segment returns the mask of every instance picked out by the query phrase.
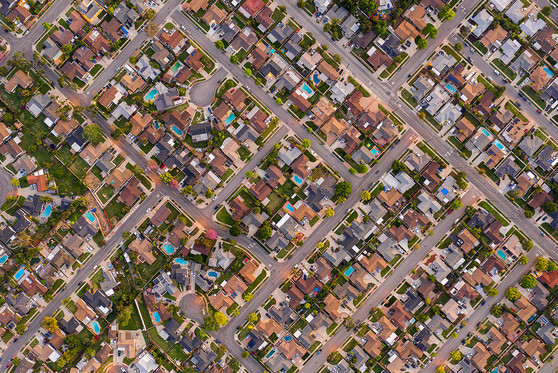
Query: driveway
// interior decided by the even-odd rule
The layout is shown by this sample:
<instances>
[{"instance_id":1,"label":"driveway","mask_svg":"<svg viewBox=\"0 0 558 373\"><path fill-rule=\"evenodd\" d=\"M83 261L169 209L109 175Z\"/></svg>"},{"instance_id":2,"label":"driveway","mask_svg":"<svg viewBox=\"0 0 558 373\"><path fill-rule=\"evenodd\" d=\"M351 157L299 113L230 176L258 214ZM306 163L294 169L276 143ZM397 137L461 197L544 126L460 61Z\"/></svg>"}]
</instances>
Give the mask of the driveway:
<instances>
[{"instance_id":1,"label":"driveway","mask_svg":"<svg viewBox=\"0 0 558 373\"><path fill-rule=\"evenodd\" d=\"M183 296L179 303L179 307L183 314L187 317L194 320L200 324L203 324L204 320L204 316L202 312L204 305L202 298L196 294L191 293Z\"/></svg>"},{"instance_id":2,"label":"driveway","mask_svg":"<svg viewBox=\"0 0 558 373\"><path fill-rule=\"evenodd\" d=\"M210 105L215 95L215 92L220 83L227 75L227 71L222 67L217 70L217 71L210 79L200 82L192 86L190 93L190 99L193 104L199 107L205 107Z\"/></svg>"},{"instance_id":3,"label":"driveway","mask_svg":"<svg viewBox=\"0 0 558 373\"><path fill-rule=\"evenodd\" d=\"M126 373L130 372L130 370L127 366L123 365L114 365L108 368L107 367L106 373Z\"/></svg>"}]
</instances>

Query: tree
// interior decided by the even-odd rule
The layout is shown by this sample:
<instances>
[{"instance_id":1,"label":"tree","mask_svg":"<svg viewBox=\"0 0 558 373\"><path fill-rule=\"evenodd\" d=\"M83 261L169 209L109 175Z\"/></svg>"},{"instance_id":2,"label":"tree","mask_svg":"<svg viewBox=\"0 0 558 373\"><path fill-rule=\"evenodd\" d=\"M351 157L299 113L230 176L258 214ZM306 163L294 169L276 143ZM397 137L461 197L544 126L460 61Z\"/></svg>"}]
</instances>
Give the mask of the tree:
<instances>
[{"instance_id":1,"label":"tree","mask_svg":"<svg viewBox=\"0 0 558 373\"><path fill-rule=\"evenodd\" d=\"M462 43L457 43L454 45L454 49L459 52L463 49L463 47Z\"/></svg>"},{"instance_id":2,"label":"tree","mask_svg":"<svg viewBox=\"0 0 558 373\"><path fill-rule=\"evenodd\" d=\"M416 38L415 41L416 44L418 49L425 49L428 45L428 40L419 36L419 37Z\"/></svg>"},{"instance_id":3,"label":"tree","mask_svg":"<svg viewBox=\"0 0 558 373\"><path fill-rule=\"evenodd\" d=\"M215 320L219 326L224 326L227 324L228 320L227 317L221 312L217 311L215 312L214 312L213 316L215 319Z\"/></svg>"},{"instance_id":4,"label":"tree","mask_svg":"<svg viewBox=\"0 0 558 373\"><path fill-rule=\"evenodd\" d=\"M245 173L246 177L246 178L250 179L254 177L254 172L252 171L248 171Z\"/></svg>"},{"instance_id":5,"label":"tree","mask_svg":"<svg viewBox=\"0 0 558 373\"><path fill-rule=\"evenodd\" d=\"M462 359L462 355L460 351L459 350L455 350L455 351L450 352L450 356L452 360L456 361L460 361Z\"/></svg>"},{"instance_id":6,"label":"tree","mask_svg":"<svg viewBox=\"0 0 558 373\"><path fill-rule=\"evenodd\" d=\"M252 70L248 68L247 67L244 71L245 76L247 77L251 77L252 75Z\"/></svg>"},{"instance_id":7,"label":"tree","mask_svg":"<svg viewBox=\"0 0 558 373\"><path fill-rule=\"evenodd\" d=\"M350 182L346 181L339 181L335 186L335 195L342 198L346 199L348 197L352 194L352 186Z\"/></svg>"},{"instance_id":8,"label":"tree","mask_svg":"<svg viewBox=\"0 0 558 373\"><path fill-rule=\"evenodd\" d=\"M236 222L230 227L229 232L232 236L240 236L242 233L242 229L238 223L239 222Z\"/></svg>"},{"instance_id":9,"label":"tree","mask_svg":"<svg viewBox=\"0 0 558 373\"><path fill-rule=\"evenodd\" d=\"M499 304L497 304L491 308L491 314L495 317L499 318L502 314L504 310L503 306Z\"/></svg>"},{"instance_id":10,"label":"tree","mask_svg":"<svg viewBox=\"0 0 558 373\"><path fill-rule=\"evenodd\" d=\"M366 202L370 201L371 197L372 197L370 192L365 190L361 194L361 199L365 202Z\"/></svg>"},{"instance_id":11,"label":"tree","mask_svg":"<svg viewBox=\"0 0 558 373\"><path fill-rule=\"evenodd\" d=\"M495 288L491 287L487 287L485 290L486 294L491 297L496 297L499 293L499 291Z\"/></svg>"},{"instance_id":12,"label":"tree","mask_svg":"<svg viewBox=\"0 0 558 373\"><path fill-rule=\"evenodd\" d=\"M282 105L283 104L283 100L281 98L277 97L275 100L275 103L279 105Z\"/></svg>"},{"instance_id":13,"label":"tree","mask_svg":"<svg viewBox=\"0 0 558 373\"><path fill-rule=\"evenodd\" d=\"M550 214L557 212L557 204L553 202L547 202L542 205L542 208L545 213Z\"/></svg>"},{"instance_id":14,"label":"tree","mask_svg":"<svg viewBox=\"0 0 558 373\"><path fill-rule=\"evenodd\" d=\"M352 318L353 317L347 316L349 317L345 317L343 321L343 326L348 330L353 329L355 326L354 322Z\"/></svg>"},{"instance_id":15,"label":"tree","mask_svg":"<svg viewBox=\"0 0 558 373\"><path fill-rule=\"evenodd\" d=\"M118 313L117 320L119 326L127 326L129 323L131 319L132 313L132 305L125 307Z\"/></svg>"},{"instance_id":16,"label":"tree","mask_svg":"<svg viewBox=\"0 0 558 373\"><path fill-rule=\"evenodd\" d=\"M387 22L384 20L378 20L375 25L374 28L374 32L379 35L385 35L387 32Z\"/></svg>"},{"instance_id":17,"label":"tree","mask_svg":"<svg viewBox=\"0 0 558 373\"><path fill-rule=\"evenodd\" d=\"M169 186L170 186L174 189L178 189L179 185L179 184L178 180L174 179L172 179L169 184Z\"/></svg>"},{"instance_id":18,"label":"tree","mask_svg":"<svg viewBox=\"0 0 558 373\"><path fill-rule=\"evenodd\" d=\"M518 289L514 287L511 287L506 290L506 298L509 300L513 302L520 298L521 296L521 294Z\"/></svg>"},{"instance_id":19,"label":"tree","mask_svg":"<svg viewBox=\"0 0 558 373\"><path fill-rule=\"evenodd\" d=\"M325 216L328 217L333 217L335 213L335 212L332 208L328 208L325 212Z\"/></svg>"},{"instance_id":20,"label":"tree","mask_svg":"<svg viewBox=\"0 0 558 373\"><path fill-rule=\"evenodd\" d=\"M153 37L158 33L159 29L159 28L156 23L155 23L151 21L145 26L145 31L149 37Z\"/></svg>"},{"instance_id":21,"label":"tree","mask_svg":"<svg viewBox=\"0 0 558 373\"><path fill-rule=\"evenodd\" d=\"M552 8L549 6L544 6L541 11L544 15L548 17L548 15L549 17L552 11Z\"/></svg>"},{"instance_id":22,"label":"tree","mask_svg":"<svg viewBox=\"0 0 558 373\"><path fill-rule=\"evenodd\" d=\"M251 323L255 324L259 319L258 314L254 312L255 313L251 313L247 316L247 320Z\"/></svg>"},{"instance_id":23,"label":"tree","mask_svg":"<svg viewBox=\"0 0 558 373\"><path fill-rule=\"evenodd\" d=\"M533 247L534 245L532 240L526 240L522 242L522 248L526 251L530 251Z\"/></svg>"},{"instance_id":24,"label":"tree","mask_svg":"<svg viewBox=\"0 0 558 373\"><path fill-rule=\"evenodd\" d=\"M351 167L349 170L349 171L352 175L356 175L357 171L355 168Z\"/></svg>"},{"instance_id":25,"label":"tree","mask_svg":"<svg viewBox=\"0 0 558 373\"><path fill-rule=\"evenodd\" d=\"M239 60L237 56L236 55L232 55L230 58L230 62L234 64L238 64Z\"/></svg>"},{"instance_id":26,"label":"tree","mask_svg":"<svg viewBox=\"0 0 558 373\"><path fill-rule=\"evenodd\" d=\"M458 198L459 199L455 199L452 203L452 209L457 210L458 210L463 207L463 205L462 201Z\"/></svg>"},{"instance_id":27,"label":"tree","mask_svg":"<svg viewBox=\"0 0 558 373\"><path fill-rule=\"evenodd\" d=\"M539 257L536 259L535 266L536 270L542 272L549 270L548 269L548 265L549 263L547 259L543 257Z\"/></svg>"},{"instance_id":28,"label":"tree","mask_svg":"<svg viewBox=\"0 0 558 373\"><path fill-rule=\"evenodd\" d=\"M435 373L446 373L445 367L444 366L440 366L436 369Z\"/></svg>"},{"instance_id":29,"label":"tree","mask_svg":"<svg viewBox=\"0 0 558 373\"><path fill-rule=\"evenodd\" d=\"M214 42L215 46L215 47L221 50L223 50L225 48L224 44L222 40L218 40Z\"/></svg>"},{"instance_id":30,"label":"tree","mask_svg":"<svg viewBox=\"0 0 558 373\"><path fill-rule=\"evenodd\" d=\"M94 124L89 124L91 125L86 125L83 129L83 138L88 141L89 141L95 146L104 141L105 138L103 133L100 127Z\"/></svg>"},{"instance_id":31,"label":"tree","mask_svg":"<svg viewBox=\"0 0 558 373\"><path fill-rule=\"evenodd\" d=\"M436 38L438 31L434 25L430 23L428 23L424 28L422 31L422 34L429 38L433 38L432 39Z\"/></svg>"},{"instance_id":32,"label":"tree","mask_svg":"<svg viewBox=\"0 0 558 373\"><path fill-rule=\"evenodd\" d=\"M533 276L529 274L528 274L522 278L521 282L521 286L524 288L533 288L536 286L537 282L536 278Z\"/></svg>"},{"instance_id":33,"label":"tree","mask_svg":"<svg viewBox=\"0 0 558 373\"><path fill-rule=\"evenodd\" d=\"M41 323L41 326L46 330L52 333L56 332L59 329L58 322L55 317L47 317L49 316L45 317Z\"/></svg>"},{"instance_id":34,"label":"tree","mask_svg":"<svg viewBox=\"0 0 558 373\"><path fill-rule=\"evenodd\" d=\"M341 62L341 56L338 54L334 54L332 57L334 61L338 63L339 65Z\"/></svg>"},{"instance_id":35,"label":"tree","mask_svg":"<svg viewBox=\"0 0 558 373\"><path fill-rule=\"evenodd\" d=\"M13 186L19 187L20 186L20 182L19 179L15 178L13 178L12 180L11 178L10 184Z\"/></svg>"},{"instance_id":36,"label":"tree","mask_svg":"<svg viewBox=\"0 0 558 373\"><path fill-rule=\"evenodd\" d=\"M243 294L243 300L246 302L248 302L253 299L253 294L249 292L247 292Z\"/></svg>"},{"instance_id":37,"label":"tree","mask_svg":"<svg viewBox=\"0 0 558 373\"><path fill-rule=\"evenodd\" d=\"M171 181L173 178L172 174L171 173L167 171L167 172L160 174L159 177L161 181L162 182L168 185Z\"/></svg>"},{"instance_id":38,"label":"tree","mask_svg":"<svg viewBox=\"0 0 558 373\"><path fill-rule=\"evenodd\" d=\"M250 355L249 351L244 351L241 353L241 357L244 358L246 358L250 356Z\"/></svg>"},{"instance_id":39,"label":"tree","mask_svg":"<svg viewBox=\"0 0 558 373\"><path fill-rule=\"evenodd\" d=\"M548 265L547 271L549 272L553 272L557 270L558 270L558 266L557 265L553 260L549 260Z\"/></svg>"},{"instance_id":40,"label":"tree","mask_svg":"<svg viewBox=\"0 0 558 373\"><path fill-rule=\"evenodd\" d=\"M451 336L453 339L457 339L458 337L458 335L455 331L451 333Z\"/></svg>"},{"instance_id":41,"label":"tree","mask_svg":"<svg viewBox=\"0 0 558 373\"><path fill-rule=\"evenodd\" d=\"M522 255L519 259L519 263L522 265L527 265L529 261L529 259L524 255Z\"/></svg>"},{"instance_id":42,"label":"tree","mask_svg":"<svg viewBox=\"0 0 558 373\"><path fill-rule=\"evenodd\" d=\"M440 20L444 20L445 19L450 20L454 18L455 16L455 12L447 5L443 5L438 13L438 17Z\"/></svg>"},{"instance_id":43,"label":"tree","mask_svg":"<svg viewBox=\"0 0 558 373\"><path fill-rule=\"evenodd\" d=\"M272 236L273 232L272 228L269 222L267 221L265 221L259 229L258 232L259 239L266 240Z\"/></svg>"},{"instance_id":44,"label":"tree","mask_svg":"<svg viewBox=\"0 0 558 373\"><path fill-rule=\"evenodd\" d=\"M43 21L42 26L43 26L45 30L51 30L49 29L53 26L50 23L44 22Z\"/></svg>"},{"instance_id":45,"label":"tree","mask_svg":"<svg viewBox=\"0 0 558 373\"><path fill-rule=\"evenodd\" d=\"M311 145L311 140L309 139L302 139L301 143L302 147L306 149L310 147Z\"/></svg>"}]
</instances>

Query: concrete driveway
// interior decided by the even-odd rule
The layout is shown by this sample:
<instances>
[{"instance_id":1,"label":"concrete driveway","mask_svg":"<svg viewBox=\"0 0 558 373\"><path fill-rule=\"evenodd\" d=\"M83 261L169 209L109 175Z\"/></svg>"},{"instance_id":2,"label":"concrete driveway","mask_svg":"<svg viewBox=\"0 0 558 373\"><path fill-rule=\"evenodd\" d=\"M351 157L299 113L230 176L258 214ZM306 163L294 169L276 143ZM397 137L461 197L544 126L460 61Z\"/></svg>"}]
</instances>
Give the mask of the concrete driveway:
<instances>
[{"instance_id":1,"label":"concrete driveway","mask_svg":"<svg viewBox=\"0 0 558 373\"><path fill-rule=\"evenodd\" d=\"M204 316L202 312L204 307L204 303L201 297L194 293L190 293L183 296L179 303L179 307L183 314L187 317L194 320L200 324L203 324L204 320Z\"/></svg>"},{"instance_id":2,"label":"concrete driveway","mask_svg":"<svg viewBox=\"0 0 558 373\"><path fill-rule=\"evenodd\" d=\"M193 104L200 107L205 107L210 105L215 95L216 90L220 83L227 75L227 70L222 67L217 70L217 71L210 79L200 82L192 86L190 93L190 99Z\"/></svg>"}]
</instances>

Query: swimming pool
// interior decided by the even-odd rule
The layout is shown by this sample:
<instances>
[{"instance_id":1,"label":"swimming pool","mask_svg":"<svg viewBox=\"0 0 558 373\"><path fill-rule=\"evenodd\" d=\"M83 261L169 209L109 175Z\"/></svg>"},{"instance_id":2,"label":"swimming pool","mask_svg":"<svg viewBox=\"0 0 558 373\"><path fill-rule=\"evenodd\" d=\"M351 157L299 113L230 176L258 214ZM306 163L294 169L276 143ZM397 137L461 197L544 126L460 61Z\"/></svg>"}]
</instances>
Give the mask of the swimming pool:
<instances>
[{"instance_id":1,"label":"swimming pool","mask_svg":"<svg viewBox=\"0 0 558 373\"><path fill-rule=\"evenodd\" d=\"M157 323L159 323L161 320L160 316L158 312L154 312L153 314L154 318L154 321Z\"/></svg>"},{"instance_id":2,"label":"swimming pool","mask_svg":"<svg viewBox=\"0 0 558 373\"><path fill-rule=\"evenodd\" d=\"M445 197L449 192L446 188L442 188L441 191L441 192Z\"/></svg>"},{"instance_id":3,"label":"swimming pool","mask_svg":"<svg viewBox=\"0 0 558 373\"><path fill-rule=\"evenodd\" d=\"M305 83L303 83L302 87L301 87L303 91L307 93L309 97L310 96L313 94L313 90Z\"/></svg>"},{"instance_id":4,"label":"swimming pool","mask_svg":"<svg viewBox=\"0 0 558 373\"><path fill-rule=\"evenodd\" d=\"M482 127L481 128L482 133L488 137L490 137L490 133L486 128Z\"/></svg>"},{"instance_id":5,"label":"swimming pool","mask_svg":"<svg viewBox=\"0 0 558 373\"><path fill-rule=\"evenodd\" d=\"M266 355L265 357L268 359L275 353L275 349L271 349Z\"/></svg>"},{"instance_id":6,"label":"swimming pool","mask_svg":"<svg viewBox=\"0 0 558 373\"><path fill-rule=\"evenodd\" d=\"M95 221L95 218L93 214L89 211L87 211L85 215L88 220L92 223L96 222Z\"/></svg>"},{"instance_id":7,"label":"swimming pool","mask_svg":"<svg viewBox=\"0 0 558 373\"><path fill-rule=\"evenodd\" d=\"M179 70L181 66L181 63L180 62L176 62L176 63L171 69L172 72L175 72Z\"/></svg>"},{"instance_id":8,"label":"swimming pool","mask_svg":"<svg viewBox=\"0 0 558 373\"><path fill-rule=\"evenodd\" d=\"M292 336L288 335L287 334L284 338L284 340L288 342L288 341L292 340Z\"/></svg>"},{"instance_id":9,"label":"swimming pool","mask_svg":"<svg viewBox=\"0 0 558 373\"><path fill-rule=\"evenodd\" d=\"M553 72L547 67L543 67L543 69L547 74L549 78L553 77Z\"/></svg>"},{"instance_id":10,"label":"swimming pool","mask_svg":"<svg viewBox=\"0 0 558 373\"><path fill-rule=\"evenodd\" d=\"M294 174L293 179L293 180L297 185L301 185L303 183L303 179L298 176L299 175Z\"/></svg>"},{"instance_id":11,"label":"swimming pool","mask_svg":"<svg viewBox=\"0 0 558 373\"><path fill-rule=\"evenodd\" d=\"M100 324L96 321L94 321L90 324L92 324L93 329L95 333L95 334L99 334L100 332Z\"/></svg>"},{"instance_id":12,"label":"swimming pool","mask_svg":"<svg viewBox=\"0 0 558 373\"><path fill-rule=\"evenodd\" d=\"M39 216L43 218L48 218L50 215L52 211L52 205L48 204L45 209L41 215Z\"/></svg>"},{"instance_id":13,"label":"swimming pool","mask_svg":"<svg viewBox=\"0 0 558 373\"><path fill-rule=\"evenodd\" d=\"M160 122L155 121L154 125L154 129L157 130L161 127L159 123Z\"/></svg>"},{"instance_id":14,"label":"swimming pool","mask_svg":"<svg viewBox=\"0 0 558 373\"><path fill-rule=\"evenodd\" d=\"M287 212L294 213L295 209L289 202L286 202L284 206L283 207L286 211Z\"/></svg>"},{"instance_id":15,"label":"swimming pool","mask_svg":"<svg viewBox=\"0 0 558 373\"><path fill-rule=\"evenodd\" d=\"M178 136L182 136L183 135L183 131L175 125L173 125L172 128L173 132L175 132Z\"/></svg>"},{"instance_id":16,"label":"swimming pool","mask_svg":"<svg viewBox=\"0 0 558 373\"><path fill-rule=\"evenodd\" d=\"M8 257L7 254L5 254L1 257L0 258L0 264L4 264L6 261Z\"/></svg>"},{"instance_id":17,"label":"swimming pool","mask_svg":"<svg viewBox=\"0 0 558 373\"><path fill-rule=\"evenodd\" d=\"M319 73L316 71L314 71L314 73L312 77L313 82L316 84L320 84L321 80L319 78Z\"/></svg>"},{"instance_id":18,"label":"swimming pool","mask_svg":"<svg viewBox=\"0 0 558 373\"><path fill-rule=\"evenodd\" d=\"M371 151L372 155L376 156L379 152L379 150L374 147L374 148L371 149Z\"/></svg>"},{"instance_id":19,"label":"swimming pool","mask_svg":"<svg viewBox=\"0 0 558 373\"><path fill-rule=\"evenodd\" d=\"M235 116L234 112L231 112L227 117L225 120L225 123L228 125L233 122L236 116Z\"/></svg>"},{"instance_id":20,"label":"swimming pool","mask_svg":"<svg viewBox=\"0 0 558 373\"><path fill-rule=\"evenodd\" d=\"M186 260L182 258L175 258L174 261L176 264L185 265L187 264Z\"/></svg>"},{"instance_id":21,"label":"swimming pool","mask_svg":"<svg viewBox=\"0 0 558 373\"><path fill-rule=\"evenodd\" d=\"M496 252L499 257L504 261L506 260L507 256L500 248L499 250L496 251L498 252Z\"/></svg>"},{"instance_id":22,"label":"swimming pool","mask_svg":"<svg viewBox=\"0 0 558 373\"><path fill-rule=\"evenodd\" d=\"M274 54L275 53L275 49L271 48L269 52L270 54Z\"/></svg>"},{"instance_id":23,"label":"swimming pool","mask_svg":"<svg viewBox=\"0 0 558 373\"><path fill-rule=\"evenodd\" d=\"M164 244L166 245L163 245L163 249L168 255L172 255L175 251L175 249L172 245L168 244Z\"/></svg>"},{"instance_id":24,"label":"swimming pool","mask_svg":"<svg viewBox=\"0 0 558 373\"><path fill-rule=\"evenodd\" d=\"M496 140L494 141L494 145L495 145L501 150L505 149L504 148L503 144L498 140Z\"/></svg>"},{"instance_id":25,"label":"swimming pool","mask_svg":"<svg viewBox=\"0 0 558 373\"><path fill-rule=\"evenodd\" d=\"M351 266L350 266L345 270L344 274L347 278L348 277L354 272L354 268Z\"/></svg>"},{"instance_id":26,"label":"swimming pool","mask_svg":"<svg viewBox=\"0 0 558 373\"><path fill-rule=\"evenodd\" d=\"M449 83L445 85L446 89L452 94L455 94L456 93L456 89Z\"/></svg>"},{"instance_id":27,"label":"swimming pool","mask_svg":"<svg viewBox=\"0 0 558 373\"><path fill-rule=\"evenodd\" d=\"M208 271L207 273L209 277L216 278L219 276L219 273L218 273L214 271Z\"/></svg>"},{"instance_id":28,"label":"swimming pool","mask_svg":"<svg viewBox=\"0 0 558 373\"><path fill-rule=\"evenodd\" d=\"M153 88L145 97L145 100L148 101L153 101L154 98L158 93L157 89Z\"/></svg>"},{"instance_id":29,"label":"swimming pool","mask_svg":"<svg viewBox=\"0 0 558 373\"><path fill-rule=\"evenodd\" d=\"M14 278L16 281L20 280L23 275L25 274L25 270L23 266L15 273Z\"/></svg>"}]
</instances>

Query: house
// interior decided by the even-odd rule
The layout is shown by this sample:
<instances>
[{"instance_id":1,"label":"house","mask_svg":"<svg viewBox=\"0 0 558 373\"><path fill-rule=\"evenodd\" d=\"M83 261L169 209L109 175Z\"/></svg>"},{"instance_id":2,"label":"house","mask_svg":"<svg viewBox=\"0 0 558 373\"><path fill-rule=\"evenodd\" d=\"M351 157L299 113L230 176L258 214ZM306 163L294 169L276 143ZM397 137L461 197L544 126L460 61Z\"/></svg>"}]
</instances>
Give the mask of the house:
<instances>
[{"instance_id":1,"label":"house","mask_svg":"<svg viewBox=\"0 0 558 373\"><path fill-rule=\"evenodd\" d=\"M349 15L341 24L341 28L344 36L349 39L352 38L359 29L360 28L360 24L357 18L351 14L349 14Z\"/></svg>"},{"instance_id":2,"label":"house","mask_svg":"<svg viewBox=\"0 0 558 373\"><path fill-rule=\"evenodd\" d=\"M330 91L331 93L331 99L335 102L339 103L343 103L344 100L345 102L345 98L355 90L355 86L351 83L347 81L343 82L339 81L332 87Z\"/></svg>"},{"instance_id":3,"label":"house","mask_svg":"<svg viewBox=\"0 0 558 373\"><path fill-rule=\"evenodd\" d=\"M22 70L17 70L11 78L5 83L4 88L7 92L12 93L18 86L23 89L28 88L33 82L32 78L26 73Z\"/></svg>"},{"instance_id":4,"label":"house","mask_svg":"<svg viewBox=\"0 0 558 373\"><path fill-rule=\"evenodd\" d=\"M355 47L364 49L368 47L376 37L377 36L375 32L371 30L365 33L360 32L353 38L352 42Z\"/></svg>"},{"instance_id":5,"label":"house","mask_svg":"<svg viewBox=\"0 0 558 373\"><path fill-rule=\"evenodd\" d=\"M450 98L449 94L439 85L422 101L427 101L427 105L425 109L430 115L435 116L436 114L442 107Z\"/></svg>"},{"instance_id":6,"label":"house","mask_svg":"<svg viewBox=\"0 0 558 373\"><path fill-rule=\"evenodd\" d=\"M469 22L471 22L474 24L472 34L478 38L480 38L489 27L491 25L494 18L487 10L483 8L480 12L478 12L475 16L471 18Z\"/></svg>"},{"instance_id":7,"label":"house","mask_svg":"<svg viewBox=\"0 0 558 373\"><path fill-rule=\"evenodd\" d=\"M386 69L393 64L393 59L389 56L384 53L379 49L375 49L370 55L367 60L371 65L374 69L379 69L383 65Z\"/></svg>"},{"instance_id":8,"label":"house","mask_svg":"<svg viewBox=\"0 0 558 373\"><path fill-rule=\"evenodd\" d=\"M542 89L547 83L550 80L551 76L546 71L544 66L539 66L533 70L530 75L529 78L532 82L531 86L533 90L537 92L537 91L542 90Z\"/></svg>"},{"instance_id":9,"label":"house","mask_svg":"<svg viewBox=\"0 0 558 373\"><path fill-rule=\"evenodd\" d=\"M498 49L502 44L506 37L507 37L508 33L502 26L499 25L495 28L490 30L482 37L481 42L484 46L489 47L493 46Z\"/></svg>"},{"instance_id":10,"label":"house","mask_svg":"<svg viewBox=\"0 0 558 373\"><path fill-rule=\"evenodd\" d=\"M439 77L444 76L450 69L452 67L457 63L457 60L451 55L445 53L445 52L441 51L436 55L435 59L430 62L432 69L431 69L434 74Z\"/></svg>"},{"instance_id":11,"label":"house","mask_svg":"<svg viewBox=\"0 0 558 373\"><path fill-rule=\"evenodd\" d=\"M242 49L247 52L249 51L252 46L258 41L258 37L254 31L250 27L245 27L238 33L229 46L236 51Z\"/></svg>"},{"instance_id":12,"label":"house","mask_svg":"<svg viewBox=\"0 0 558 373\"><path fill-rule=\"evenodd\" d=\"M289 99L292 105L293 105L304 113L305 113L309 110L312 105L306 98L301 95L296 91L289 96Z\"/></svg>"},{"instance_id":13,"label":"house","mask_svg":"<svg viewBox=\"0 0 558 373\"><path fill-rule=\"evenodd\" d=\"M27 8L22 5L17 4L11 11L10 11L6 17L8 19L13 22L17 24L24 24L31 18L31 14Z\"/></svg>"},{"instance_id":14,"label":"house","mask_svg":"<svg viewBox=\"0 0 558 373\"><path fill-rule=\"evenodd\" d=\"M288 24L282 24L284 25L279 25L274 28L267 36L267 39L272 43L274 43L283 44L289 37L294 31Z\"/></svg>"},{"instance_id":15,"label":"house","mask_svg":"<svg viewBox=\"0 0 558 373\"><path fill-rule=\"evenodd\" d=\"M399 23L399 25L394 28L394 32L400 40L405 41L408 39L414 39L420 35L419 31L408 21L404 19Z\"/></svg>"},{"instance_id":16,"label":"house","mask_svg":"<svg viewBox=\"0 0 558 373\"><path fill-rule=\"evenodd\" d=\"M542 19L540 19L533 13L532 12L529 16L520 26L521 31L525 33L528 37L531 37L535 35L535 34L546 26L546 22Z\"/></svg>"},{"instance_id":17,"label":"house","mask_svg":"<svg viewBox=\"0 0 558 373\"><path fill-rule=\"evenodd\" d=\"M247 18L251 18L263 8L264 8L265 4L262 0L246 0L243 4L239 9L240 13L245 17Z\"/></svg>"},{"instance_id":18,"label":"house","mask_svg":"<svg viewBox=\"0 0 558 373\"><path fill-rule=\"evenodd\" d=\"M530 51L526 50L517 57L509 66L512 71L519 75L523 72L529 72L534 65L537 61L536 57Z\"/></svg>"}]
</instances>

